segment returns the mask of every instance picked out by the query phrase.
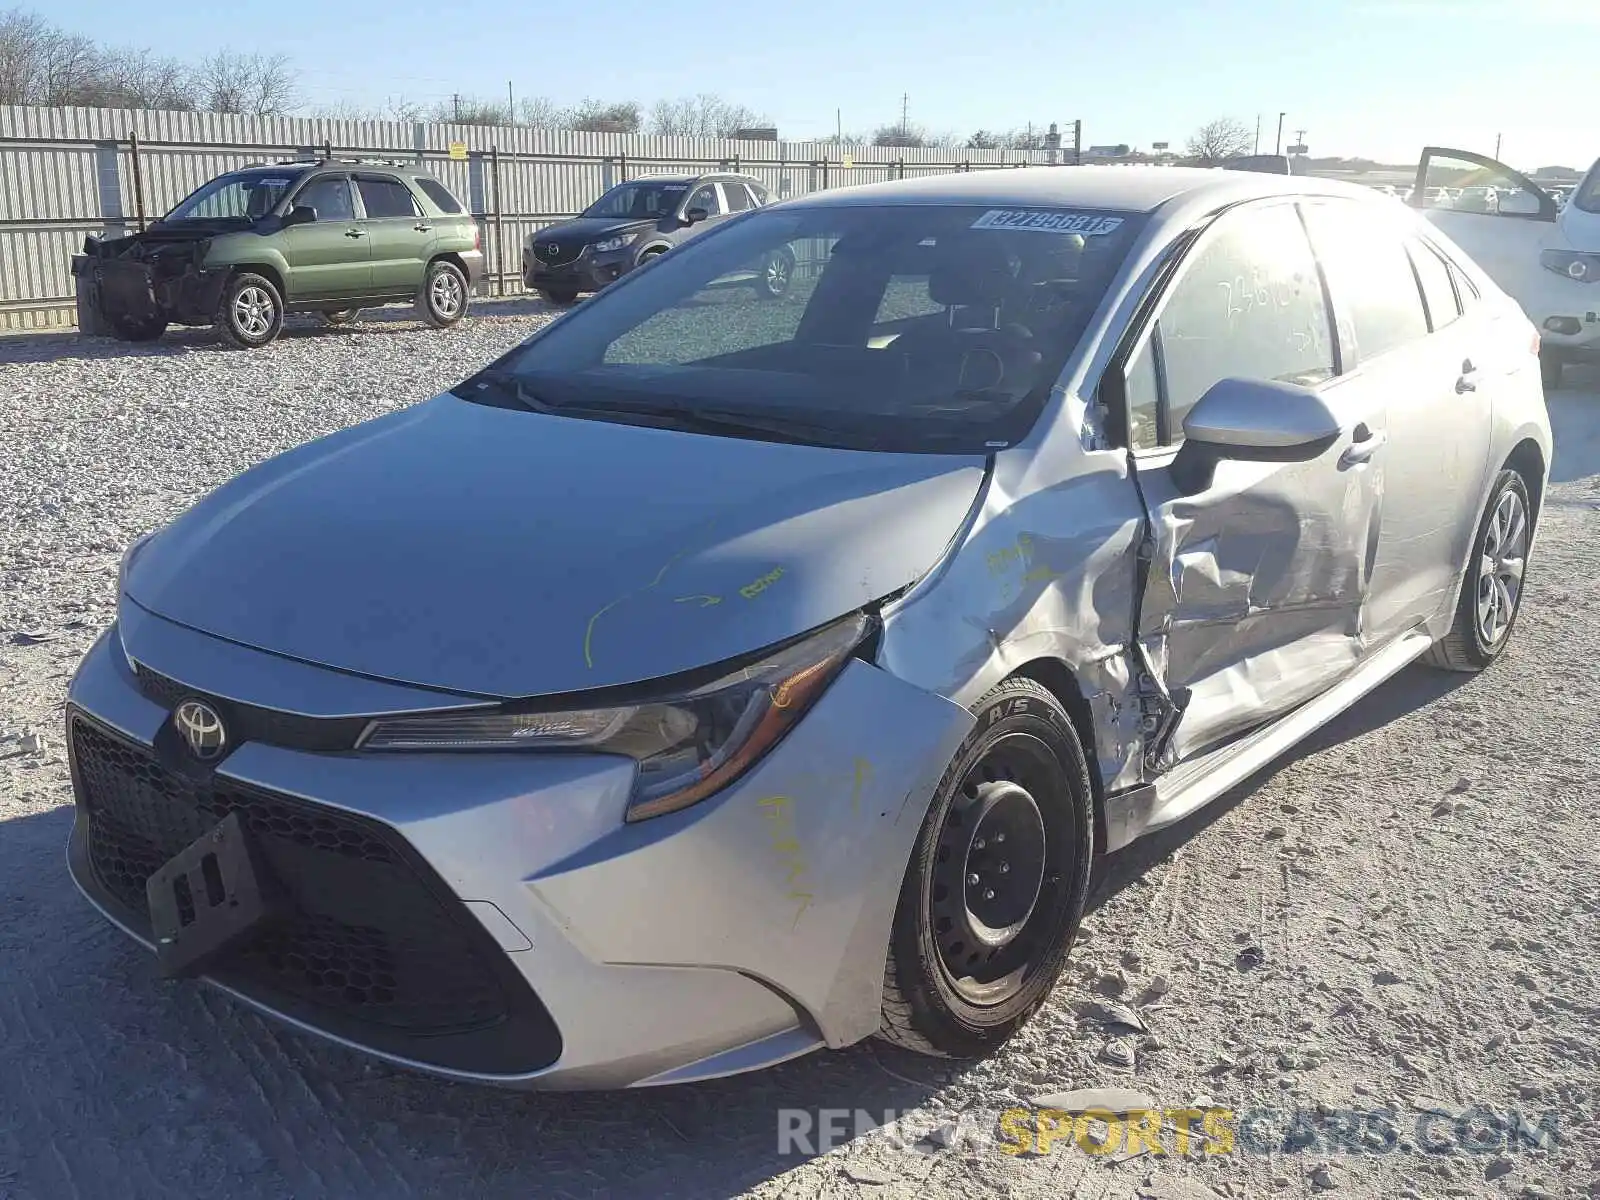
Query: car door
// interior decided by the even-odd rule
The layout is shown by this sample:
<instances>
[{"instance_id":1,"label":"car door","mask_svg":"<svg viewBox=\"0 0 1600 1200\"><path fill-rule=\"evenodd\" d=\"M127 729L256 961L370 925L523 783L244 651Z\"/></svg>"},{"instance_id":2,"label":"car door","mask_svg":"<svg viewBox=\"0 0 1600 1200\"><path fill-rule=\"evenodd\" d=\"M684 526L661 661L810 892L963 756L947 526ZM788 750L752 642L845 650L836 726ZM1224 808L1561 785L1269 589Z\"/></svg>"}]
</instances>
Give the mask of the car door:
<instances>
[{"instance_id":1,"label":"car door","mask_svg":"<svg viewBox=\"0 0 1600 1200\"><path fill-rule=\"evenodd\" d=\"M1147 517L1137 638L1147 679L1159 680L1172 726L1159 745L1161 769L1273 718L1326 689L1355 668L1365 652L1363 625L1382 476L1383 398L1344 377L1323 281L1295 203L1285 200L1238 207L1217 219L1186 253L1177 274L1127 356L1121 375L1128 441ZM1308 462L1222 460L1198 481L1184 466L1183 419L1214 383L1239 377L1301 384L1313 388L1342 424L1340 436Z\"/></svg>"},{"instance_id":2,"label":"car door","mask_svg":"<svg viewBox=\"0 0 1600 1200\"><path fill-rule=\"evenodd\" d=\"M1486 307L1475 306L1464 314L1449 260L1425 234L1429 228L1354 201L1331 199L1306 204L1303 209L1314 247L1325 266L1351 384L1371 389L1385 399L1387 441L1379 535L1372 573L1366 630L1373 644L1383 644L1434 615L1451 597L1476 524L1492 438L1492 396L1511 371L1531 369L1524 339L1508 342Z\"/></svg>"},{"instance_id":3,"label":"car door","mask_svg":"<svg viewBox=\"0 0 1600 1200\"><path fill-rule=\"evenodd\" d=\"M705 210L707 216L693 224L682 224L672 238L676 244L703 233L719 224L728 214L718 186L714 181L702 183L693 189L679 210L680 223L686 219L686 214L695 209Z\"/></svg>"},{"instance_id":4,"label":"car door","mask_svg":"<svg viewBox=\"0 0 1600 1200\"><path fill-rule=\"evenodd\" d=\"M359 227L365 233L371 260L373 295L413 295L420 288L433 237L433 223L426 220L414 196L400 179L386 174L359 172L354 177L359 206Z\"/></svg>"},{"instance_id":5,"label":"car door","mask_svg":"<svg viewBox=\"0 0 1600 1200\"><path fill-rule=\"evenodd\" d=\"M306 207L315 211L315 221L283 228L277 236L289 270L286 286L290 304L359 296L371 289L371 267L366 237L358 227L350 181L347 174L318 174L308 181L288 203L288 207Z\"/></svg>"},{"instance_id":6,"label":"car door","mask_svg":"<svg viewBox=\"0 0 1600 1200\"><path fill-rule=\"evenodd\" d=\"M1558 212L1556 201L1524 175L1493 159L1465 150L1428 146L1422 153L1409 203L1422 210L1424 216L1465 252L1505 290L1529 309L1540 284L1540 253L1551 241ZM1460 189L1460 197L1449 201L1435 199L1440 188ZM1514 197L1501 205L1499 197Z\"/></svg>"}]
</instances>

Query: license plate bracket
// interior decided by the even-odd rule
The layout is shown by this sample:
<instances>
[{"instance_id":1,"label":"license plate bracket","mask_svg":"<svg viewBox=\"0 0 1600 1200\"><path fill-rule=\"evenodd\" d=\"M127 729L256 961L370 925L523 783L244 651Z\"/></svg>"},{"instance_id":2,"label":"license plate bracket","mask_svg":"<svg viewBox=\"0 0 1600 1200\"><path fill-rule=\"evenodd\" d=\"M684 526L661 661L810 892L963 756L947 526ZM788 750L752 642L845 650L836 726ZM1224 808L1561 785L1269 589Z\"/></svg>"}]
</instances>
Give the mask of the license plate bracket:
<instances>
[{"instance_id":1,"label":"license plate bracket","mask_svg":"<svg viewBox=\"0 0 1600 1200\"><path fill-rule=\"evenodd\" d=\"M160 867L147 881L146 892L157 953L163 972L170 977L194 975L210 961L280 916L286 905L282 890L236 810Z\"/></svg>"}]
</instances>

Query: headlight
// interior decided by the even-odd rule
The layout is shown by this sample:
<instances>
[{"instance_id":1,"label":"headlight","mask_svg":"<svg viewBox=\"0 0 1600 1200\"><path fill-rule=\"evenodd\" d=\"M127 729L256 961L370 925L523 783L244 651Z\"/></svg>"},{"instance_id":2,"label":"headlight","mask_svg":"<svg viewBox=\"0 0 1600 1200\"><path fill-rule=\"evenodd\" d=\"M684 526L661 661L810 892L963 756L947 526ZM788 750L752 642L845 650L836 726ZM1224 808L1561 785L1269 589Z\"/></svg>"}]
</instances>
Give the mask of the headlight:
<instances>
[{"instance_id":1,"label":"headlight","mask_svg":"<svg viewBox=\"0 0 1600 1200\"><path fill-rule=\"evenodd\" d=\"M872 627L869 618L858 614L705 685L623 706L555 711L510 711L506 709L380 719L373 723L359 745L367 751L581 751L628 756L639 765L626 819L636 821L685 808L725 787L743 775L787 734L834 679Z\"/></svg>"},{"instance_id":2,"label":"headlight","mask_svg":"<svg viewBox=\"0 0 1600 1200\"><path fill-rule=\"evenodd\" d=\"M1546 250L1541 253L1540 260L1542 266L1576 281L1588 283L1600 282L1600 254L1586 253L1561 250Z\"/></svg>"},{"instance_id":3,"label":"headlight","mask_svg":"<svg viewBox=\"0 0 1600 1200\"><path fill-rule=\"evenodd\" d=\"M590 249L596 253L603 253L623 249L632 239L632 235L624 234L593 243Z\"/></svg>"}]
</instances>

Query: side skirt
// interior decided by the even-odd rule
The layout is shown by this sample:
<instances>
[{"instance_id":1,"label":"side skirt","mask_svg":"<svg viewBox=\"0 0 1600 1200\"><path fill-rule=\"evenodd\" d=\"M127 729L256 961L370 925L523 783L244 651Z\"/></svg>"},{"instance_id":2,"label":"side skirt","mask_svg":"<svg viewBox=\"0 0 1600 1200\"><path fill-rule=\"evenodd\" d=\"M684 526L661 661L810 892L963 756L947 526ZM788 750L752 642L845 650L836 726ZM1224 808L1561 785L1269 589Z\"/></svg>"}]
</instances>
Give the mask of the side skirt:
<instances>
[{"instance_id":1,"label":"side skirt","mask_svg":"<svg viewBox=\"0 0 1600 1200\"><path fill-rule=\"evenodd\" d=\"M1252 734L1179 765L1156 781L1107 798L1107 851L1117 851L1142 836L1182 820L1273 761L1422 655L1433 640L1420 628L1403 635L1373 655L1364 666L1326 692Z\"/></svg>"}]
</instances>

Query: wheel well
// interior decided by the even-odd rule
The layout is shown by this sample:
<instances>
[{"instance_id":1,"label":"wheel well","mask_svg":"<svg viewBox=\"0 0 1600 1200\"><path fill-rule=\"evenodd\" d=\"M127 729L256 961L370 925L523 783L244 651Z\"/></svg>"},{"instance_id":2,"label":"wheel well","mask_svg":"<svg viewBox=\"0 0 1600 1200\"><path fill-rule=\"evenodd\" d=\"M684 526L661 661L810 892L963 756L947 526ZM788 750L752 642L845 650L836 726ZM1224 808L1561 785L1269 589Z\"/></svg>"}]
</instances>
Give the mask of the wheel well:
<instances>
[{"instance_id":1,"label":"wheel well","mask_svg":"<svg viewBox=\"0 0 1600 1200\"><path fill-rule=\"evenodd\" d=\"M1528 490L1535 521L1540 512L1545 474L1545 463L1539 446L1531 439L1525 439L1514 448L1506 461L1506 467L1516 471L1521 475Z\"/></svg>"},{"instance_id":2,"label":"wheel well","mask_svg":"<svg viewBox=\"0 0 1600 1200\"><path fill-rule=\"evenodd\" d=\"M460 270L464 278L468 278L469 274L465 264L458 254L451 252L444 252L435 255L430 259L425 270L432 267L436 263L440 261L447 261Z\"/></svg>"},{"instance_id":3,"label":"wheel well","mask_svg":"<svg viewBox=\"0 0 1600 1200\"><path fill-rule=\"evenodd\" d=\"M264 264L238 264L230 272L228 278L229 282L240 274L245 273L252 273L262 276L272 283L278 294L280 301L287 301L285 285L281 276L275 268Z\"/></svg>"},{"instance_id":4,"label":"wheel well","mask_svg":"<svg viewBox=\"0 0 1600 1200\"><path fill-rule=\"evenodd\" d=\"M1053 658L1039 658L1021 666L1012 675L1031 679L1051 692L1066 710L1072 721L1087 763L1093 801L1097 847L1104 847L1107 835L1103 789L1098 766L1096 733L1092 711L1073 672L1064 662Z\"/></svg>"}]
</instances>

